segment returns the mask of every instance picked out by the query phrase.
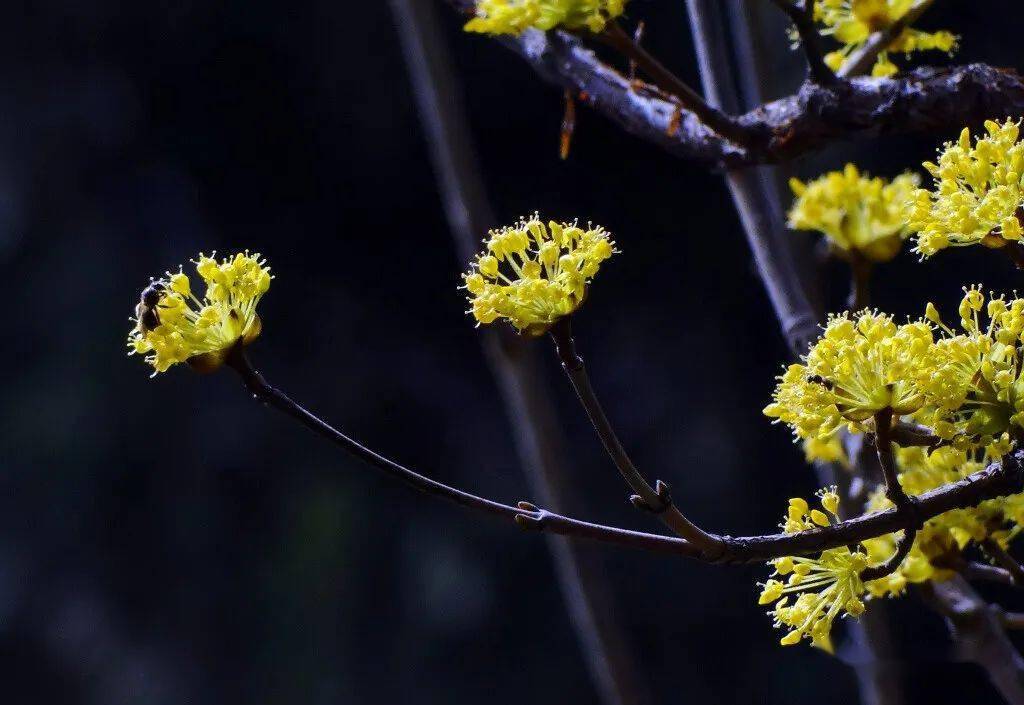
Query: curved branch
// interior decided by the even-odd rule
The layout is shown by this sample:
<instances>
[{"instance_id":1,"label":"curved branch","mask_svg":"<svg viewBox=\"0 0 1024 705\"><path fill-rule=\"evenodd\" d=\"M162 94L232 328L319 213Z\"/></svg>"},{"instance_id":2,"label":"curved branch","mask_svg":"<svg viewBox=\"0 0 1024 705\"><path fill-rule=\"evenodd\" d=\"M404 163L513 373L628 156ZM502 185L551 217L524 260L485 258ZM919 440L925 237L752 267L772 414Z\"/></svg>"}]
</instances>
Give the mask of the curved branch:
<instances>
[{"instance_id":1,"label":"curved branch","mask_svg":"<svg viewBox=\"0 0 1024 705\"><path fill-rule=\"evenodd\" d=\"M678 104L651 91L638 90L628 78L598 59L577 37L561 32L526 31L519 38L505 37L497 40L526 60L545 81L575 92L581 99L628 132L676 156L719 170L787 161L837 140L890 134L941 133L955 134L964 126L995 117L1024 115L1024 80L1014 71L976 63L944 69L924 67L892 78L857 78L828 85L806 82L797 94L767 103L736 118L748 147L741 147L715 133L688 110L677 120Z\"/></svg>"},{"instance_id":2,"label":"curved branch","mask_svg":"<svg viewBox=\"0 0 1024 705\"><path fill-rule=\"evenodd\" d=\"M823 84L831 84L837 82L837 76L825 63L821 37L814 22L813 16L814 0L805 0L798 6L794 0L771 0L774 4L788 16L797 32L806 57L811 77L815 82Z\"/></svg>"},{"instance_id":3,"label":"curved branch","mask_svg":"<svg viewBox=\"0 0 1024 705\"><path fill-rule=\"evenodd\" d=\"M972 507L984 500L1024 492L1024 451L1019 451L955 483L951 483L917 497L915 513L892 509L851 519L831 526L797 533L742 537L711 535L713 546L705 548L680 538L640 532L583 521L545 510L525 502L512 506L484 498L434 480L401 465L358 443L313 414L268 383L252 365L240 345L229 351L226 364L237 372L255 400L278 410L380 471L426 494L439 497L476 511L513 520L522 527L651 551L673 554L713 563L727 564L760 562L784 556L805 555L914 527L920 522L954 509Z\"/></svg>"}]
</instances>

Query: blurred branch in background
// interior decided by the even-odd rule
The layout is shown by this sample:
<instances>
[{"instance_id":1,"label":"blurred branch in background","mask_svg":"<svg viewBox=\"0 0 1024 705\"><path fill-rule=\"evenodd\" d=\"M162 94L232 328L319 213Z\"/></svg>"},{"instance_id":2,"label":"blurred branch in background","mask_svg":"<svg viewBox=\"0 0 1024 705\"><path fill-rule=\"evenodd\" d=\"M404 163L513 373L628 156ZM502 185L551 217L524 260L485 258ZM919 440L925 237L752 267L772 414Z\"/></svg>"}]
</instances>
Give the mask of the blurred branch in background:
<instances>
[{"instance_id":1,"label":"blurred branch in background","mask_svg":"<svg viewBox=\"0 0 1024 705\"><path fill-rule=\"evenodd\" d=\"M391 4L449 224L460 261L469 261L485 233L496 224L470 139L470 132L450 55L437 16L437 4L431 0L392 0ZM563 598L597 692L605 705L642 705L651 702L617 618L600 556L570 538L549 535L547 539ZM559 511L565 507L572 480L567 476L555 411L537 369L537 352L508 328L481 330L486 359L498 383L514 435L517 452L533 494L546 506Z\"/></svg>"},{"instance_id":2,"label":"blurred branch in background","mask_svg":"<svg viewBox=\"0 0 1024 705\"><path fill-rule=\"evenodd\" d=\"M797 240L787 231L776 170L767 166L727 172L726 179L763 282L792 353L798 357L816 336L825 313L810 302L823 300L822 292L808 293L807 288L821 281L814 273L800 268L811 269L815 260L809 251L797 256L794 250L798 241L809 247L810 242ZM733 111L760 103L763 99L767 62L756 51L752 28L760 26L749 3L729 2L727 16L721 5L701 0L687 0L691 29L705 93L711 101ZM899 705L903 702L902 689L892 668L893 652L885 613L874 612L848 625L848 641L842 651L844 661L856 672L862 705ZM827 484L835 484L840 474L834 466L823 465L818 469ZM813 75L816 48L806 52ZM733 53L728 52L727 23L733 40Z\"/></svg>"}]
</instances>

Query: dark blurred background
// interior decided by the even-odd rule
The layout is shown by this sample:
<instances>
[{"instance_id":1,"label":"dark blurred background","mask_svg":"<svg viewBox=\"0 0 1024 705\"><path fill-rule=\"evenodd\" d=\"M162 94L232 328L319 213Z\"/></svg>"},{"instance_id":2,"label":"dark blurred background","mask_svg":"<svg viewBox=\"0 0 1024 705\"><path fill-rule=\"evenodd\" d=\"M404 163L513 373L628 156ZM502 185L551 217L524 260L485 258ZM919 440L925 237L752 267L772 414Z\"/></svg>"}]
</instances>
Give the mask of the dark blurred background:
<instances>
[{"instance_id":1,"label":"dark blurred background","mask_svg":"<svg viewBox=\"0 0 1024 705\"><path fill-rule=\"evenodd\" d=\"M282 703L591 703L597 700L563 607L544 540L419 496L363 467L293 423L252 403L232 374L199 376L182 367L156 378L123 348L132 308L147 279L203 251L251 248L265 253L278 277L261 306L265 331L251 353L268 378L366 443L441 479L505 501L530 497L500 399L457 286L464 264L454 255L388 5L380 0L278 3L9 2L0 13L0 280L5 302L0 444L0 701L12 703ZM606 266L576 326L596 386L640 468L671 482L698 523L732 534L772 530L791 495L809 495L818 485L786 431L760 415L786 353L720 176L664 155L581 108L571 157L557 159L562 92L540 83L519 59L485 38L460 34L460 18L442 8L494 208L504 221L539 208L546 217L592 219L613 231L623 254ZM763 568L723 568L598 547L629 644L656 703L854 703L855 679L842 663L806 647L783 649L755 597ZM944 625L913 597L892 604L909 702L994 701L995 695L974 667L949 663ZM902 315L920 313L927 298L949 307L968 281L1012 288L1018 276L989 252L957 251L921 265L908 252L879 273L876 304ZM633 510L542 339L545 381L558 405L581 509L592 519L645 529L656 526ZM1018 2L940 2L922 26L953 29L964 36L958 60L1021 66ZM945 135L840 146L793 166L804 177L853 159L873 172L889 176L930 156ZM630 18L647 20L647 46L691 83L697 82L683 2L639 2L631 3ZM772 70L789 91L799 82L799 55ZM835 266L832 308L841 307L844 271Z\"/></svg>"}]
</instances>

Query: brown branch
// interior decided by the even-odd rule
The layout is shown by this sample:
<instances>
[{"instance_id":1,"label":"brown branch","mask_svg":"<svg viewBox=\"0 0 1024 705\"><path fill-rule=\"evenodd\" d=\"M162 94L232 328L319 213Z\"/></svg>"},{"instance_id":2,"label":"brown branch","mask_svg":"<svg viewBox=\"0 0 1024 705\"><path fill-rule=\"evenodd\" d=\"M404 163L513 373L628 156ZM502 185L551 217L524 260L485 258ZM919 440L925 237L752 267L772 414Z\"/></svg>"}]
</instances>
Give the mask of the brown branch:
<instances>
[{"instance_id":1,"label":"brown branch","mask_svg":"<svg viewBox=\"0 0 1024 705\"><path fill-rule=\"evenodd\" d=\"M720 135L740 145L746 144L748 140L748 132L738 124L734 118L711 106L694 90L670 71L658 60L632 39L615 21L608 23L602 33L592 36L611 47L630 60L630 65L634 65L648 75L658 87L676 99L681 107L694 115L705 125Z\"/></svg>"},{"instance_id":2,"label":"brown branch","mask_svg":"<svg viewBox=\"0 0 1024 705\"><path fill-rule=\"evenodd\" d=\"M712 130L687 110L675 130L676 101L636 90L628 78L599 60L577 37L558 31L546 33L529 29L518 38L506 37L497 40L522 57L545 81L586 96L586 103L628 132L676 156L719 170L791 160L838 140L893 134L954 134L966 124L976 124L993 116L1019 116L1024 114L1024 80L1014 71L977 63L945 69L923 68L891 78L857 78L828 85L805 83L797 94L764 104L734 119L743 128L746 147L740 147Z\"/></svg>"},{"instance_id":3,"label":"brown branch","mask_svg":"<svg viewBox=\"0 0 1024 705\"><path fill-rule=\"evenodd\" d=\"M685 517L673 503L666 484L660 481L653 487L642 477L620 442L599 402L590 382L582 357L577 352L571 330L571 317L567 316L560 319L552 328L550 332L563 368L605 449L629 487L636 493L631 499L634 505L656 514L664 524L694 547L706 554L717 554L722 548L721 540L701 530Z\"/></svg>"},{"instance_id":4,"label":"brown branch","mask_svg":"<svg viewBox=\"0 0 1024 705\"><path fill-rule=\"evenodd\" d=\"M934 0L920 0L903 15L903 16L888 27L873 34L863 46L848 57L837 75L842 78L848 78L865 74L872 68L879 54L886 50L892 43L932 5Z\"/></svg>"},{"instance_id":5,"label":"brown branch","mask_svg":"<svg viewBox=\"0 0 1024 705\"><path fill-rule=\"evenodd\" d=\"M911 528L904 531L904 534L898 540L894 554L882 564L865 569L861 574L861 578L864 582L882 578L889 575L897 570L909 553L913 546L917 533L917 529Z\"/></svg>"},{"instance_id":6,"label":"brown branch","mask_svg":"<svg viewBox=\"0 0 1024 705\"><path fill-rule=\"evenodd\" d=\"M476 251L482 234L496 224L470 135L470 127L452 57L442 33L439 4L417 0L391 0L413 90L454 244L461 260L467 262ZM642 705L652 700L629 647L607 579L603 556L566 537L551 535L546 541L563 601L599 699L605 705ZM517 453L532 494L552 510L562 511L573 488L562 449L564 443L551 398L537 370L537 350L510 330L496 327L481 333L480 343L505 405ZM566 117L562 127L562 158L566 158L574 124L573 96L566 90Z\"/></svg>"},{"instance_id":7,"label":"brown branch","mask_svg":"<svg viewBox=\"0 0 1024 705\"><path fill-rule=\"evenodd\" d=\"M814 0L802 0L801 4L797 5L796 0L772 0L773 3L787 15L798 33L807 61L811 79L820 84L834 84L837 80L837 76L825 63L821 37L814 23L813 14Z\"/></svg>"},{"instance_id":8,"label":"brown branch","mask_svg":"<svg viewBox=\"0 0 1024 705\"><path fill-rule=\"evenodd\" d=\"M1012 576L1014 582L1018 585L1024 586L1024 567L1005 549L996 541L992 539L986 539L982 545L985 552L989 554L994 560L998 564Z\"/></svg>"},{"instance_id":9,"label":"brown branch","mask_svg":"<svg viewBox=\"0 0 1024 705\"><path fill-rule=\"evenodd\" d=\"M365 447L328 424L272 386L252 366L241 345L229 352L226 364L237 372L255 400L285 414L381 472L419 491L486 514L513 520L523 527L634 548L683 556L707 562L727 564L760 562L783 556L806 555L915 527L919 522L954 509L971 507L987 499L1024 492L1024 451L1019 451L968 477L918 496L916 500L917 511L913 513L892 509L851 519L834 525L791 534L733 537L710 534L712 547L703 548L683 539L635 531L583 521L546 510L524 502L512 506L484 498L434 480L405 467Z\"/></svg>"}]
</instances>

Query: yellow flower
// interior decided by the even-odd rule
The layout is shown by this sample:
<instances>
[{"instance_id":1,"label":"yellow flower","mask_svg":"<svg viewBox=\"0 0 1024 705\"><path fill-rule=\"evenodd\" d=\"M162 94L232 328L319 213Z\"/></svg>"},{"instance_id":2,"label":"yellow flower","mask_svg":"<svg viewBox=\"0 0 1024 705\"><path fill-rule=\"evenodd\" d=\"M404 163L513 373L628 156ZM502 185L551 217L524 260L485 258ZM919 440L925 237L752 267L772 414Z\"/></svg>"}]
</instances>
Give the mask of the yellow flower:
<instances>
[{"instance_id":1,"label":"yellow flower","mask_svg":"<svg viewBox=\"0 0 1024 705\"><path fill-rule=\"evenodd\" d=\"M791 365L780 378L774 394L774 402L764 409L764 413L791 426L798 438L828 438L845 422L854 430L866 430L862 423L888 407L898 416L918 412L925 400L919 383L933 342L931 329L925 323L909 323L898 327L888 315L865 310L852 318L846 313L831 317L822 336L803 358L803 363Z\"/></svg>"},{"instance_id":2,"label":"yellow flower","mask_svg":"<svg viewBox=\"0 0 1024 705\"><path fill-rule=\"evenodd\" d=\"M805 459L809 464L818 461L828 463L837 463L844 467L849 467L849 460L842 443L841 435L837 433L825 438L812 437L804 439L803 444Z\"/></svg>"},{"instance_id":3,"label":"yellow flower","mask_svg":"<svg viewBox=\"0 0 1024 705\"><path fill-rule=\"evenodd\" d=\"M978 285L966 289L959 308L961 333L956 332L944 323L933 305L926 307L926 318L935 323L942 336L930 350L926 376L922 375L921 384L927 398L927 405L916 415L919 421L934 428L937 435L963 447L987 448L989 456L998 457L1009 451L1002 436L1017 435L1024 426L1024 378L1021 374L1022 344L1024 329L1024 299L1005 300L1001 297L991 297L987 302ZM982 323L987 314L988 323Z\"/></svg>"},{"instance_id":4,"label":"yellow flower","mask_svg":"<svg viewBox=\"0 0 1024 705\"><path fill-rule=\"evenodd\" d=\"M238 343L246 345L254 341L261 331L261 323L256 311L257 304L270 285L271 277L269 269L260 255L246 251L218 261L202 254L194 262L198 273L205 285L203 299L198 298L187 275L180 271L153 282L143 293L142 300L136 310L135 327L128 337L129 354L143 354L156 373L163 372L176 363L186 362L198 370L209 371L220 366L231 347Z\"/></svg>"},{"instance_id":5,"label":"yellow flower","mask_svg":"<svg viewBox=\"0 0 1024 705\"><path fill-rule=\"evenodd\" d=\"M814 19L823 26L821 33L831 37L842 46L826 56L826 63L834 70L839 70L851 54L862 46L873 33L887 29L906 14L915 4L915 0L815 0ZM889 58L889 52L909 54L917 51L934 50L953 52L956 48L958 37L948 31L926 32L906 27L879 55L871 73L876 77L884 77L896 73L898 69Z\"/></svg>"},{"instance_id":6,"label":"yellow flower","mask_svg":"<svg viewBox=\"0 0 1024 705\"><path fill-rule=\"evenodd\" d=\"M954 573L940 566L943 559L962 552L970 543L979 544L990 537L1004 544L1020 531L1020 509L1024 504L1024 495L1015 495L985 501L975 507L953 510L929 519L919 531L911 550L896 571L886 577L866 583L867 592L876 597L900 595L908 584L946 580ZM982 469L985 464L979 451L969 452L946 446L930 451L923 448L897 448L895 456L901 485L909 495L918 495L962 479ZM883 563L896 551L897 533L862 541L871 565ZM867 506L869 512L882 511L893 506L886 497L883 485L879 486L870 494Z\"/></svg>"},{"instance_id":7,"label":"yellow flower","mask_svg":"<svg viewBox=\"0 0 1024 705\"><path fill-rule=\"evenodd\" d=\"M782 557L769 562L774 571L771 578L763 584L759 600L760 605L776 603L771 612L775 627L788 629L781 641L781 645L794 645L805 637L810 638L814 646L832 652L830 633L834 620L841 615L859 616L866 608L862 599L866 588L859 575L868 565L866 554L844 546L822 552L818 558L800 557ZM791 499L783 527L789 533L830 525L837 514L839 501L835 488L828 488L818 493L824 510L810 509L806 500ZM791 596L797 597L791 604Z\"/></svg>"},{"instance_id":8,"label":"yellow flower","mask_svg":"<svg viewBox=\"0 0 1024 705\"><path fill-rule=\"evenodd\" d=\"M531 336L542 335L559 319L573 313L584 300L588 284L597 273L601 263L616 252L607 232L599 226L579 227L575 224L550 222L546 226L536 213L531 219L491 232L484 252L477 256L470 269L463 277L471 305L471 312L479 323L488 324L500 318L506 319L521 333Z\"/></svg>"},{"instance_id":9,"label":"yellow flower","mask_svg":"<svg viewBox=\"0 0 1024 705\"><path fill-rule=\"evenodd\" d=\"M982 244L991 247L1003 247L1009 242L1018 242L1024 232L1018 210L1024 202L1021 179L1024 174L1024 145L1019 140L1019 122L1008 120L1002 124L986 120L987 136L977 138L972 146L970 131L965 127L957 142L946 143L939 156L938 163L925 162L924 166L932 175L935 183L932 190L922 189L915 191L907 205L908 226L917 233L915 251L926 257L948 247Z\"/></svg>"},{"instance_id":10,"label":"yellow flower","mask_svg":"<svg viewBox=\"0 0 1024 705\"><path fill-rule=\"evenodd\" d=\"M789 183L797 198L789 213L789 227L798 230L814 230L822 233L839 253L856 253L872 261L887 261L895 257L908 234L902 214L904 205L920 182L918 176L911 173L902 174L889 182L860 173L855 165L847 164L842 172L831 172L807 183L794 178Z\"/></svg>"},{"instance_id":11,"label":"yellow flower","mask_svg":"<svg viewBox=\"0 0 1024 705\"><path fill-rule=\"evenodd\" d=\"M503 34L518 35L530 27L545 31L560 27L571 30L585 29L595 33L601 32L608 21L623 14L626 0L477 0L475 17L464 26L465 31L498 35Z\"/></svg>"}]
</instances>

